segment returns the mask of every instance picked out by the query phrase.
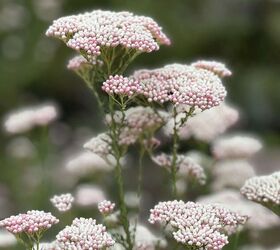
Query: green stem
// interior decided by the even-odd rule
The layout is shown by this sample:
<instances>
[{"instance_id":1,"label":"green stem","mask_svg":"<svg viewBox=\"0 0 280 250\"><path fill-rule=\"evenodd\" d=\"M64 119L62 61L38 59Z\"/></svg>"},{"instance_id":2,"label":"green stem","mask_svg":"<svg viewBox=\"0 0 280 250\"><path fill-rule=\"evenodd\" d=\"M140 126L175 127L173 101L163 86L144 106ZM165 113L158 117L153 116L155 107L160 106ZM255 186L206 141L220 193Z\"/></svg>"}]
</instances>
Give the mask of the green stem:
<instances>
[{"instance_id":1,"label":"green stem","mask_svg":"<svg viewBox=\"0 0 280 250\"><path fill-rule=\"evenodd\" d=\"M141 142L139 160L138 166L139 164L138 169L138 180L137 195L140 201L141 193L142 186L143 174L143 160L145 152L145 149L142 143Z\"/></svg>"},{"instance_id":2,"label":"green stem","mask_svg":"<svg viewBox=\"0 0 280 250\"><path fill-rule=\"evenodd\" d=\"M132 250L133 246L133 244L130 233L129 226L128 212L127 209L125 202L124 195L124 184L122 172L121 158L123 155L122 149L118 142L120 132L120 128L122 125L115 122L114 117L114 102L113 98L109 95L109 107L111 118L110 131L112 142L112 148L116 161L115 175L116 177L118 192L119 197L120 215L123 228L126 235L126 242L127 244L126 249L128 250ZM122 114L124 110L124 107L122 107ZM122 122L124 118L123 116L122 120Z\"/></svg>"},{"instance_id":3,"label":"green stem","mask_svg":"<svg viewBox=\"0 0 280 250\"><path fill-rule=\"evenodd\" d=\"M171 176L172 188L172 192L173 198L177 199L177 191L176 182L177 166L177 162L178 146L179 148L178 141L179 141L178 130L176 121L177 113L176 107L174 105L173 110L174 125L173 128L173 138L172 149L172 153L171 172Z\"/></svg>"}]
</instances>

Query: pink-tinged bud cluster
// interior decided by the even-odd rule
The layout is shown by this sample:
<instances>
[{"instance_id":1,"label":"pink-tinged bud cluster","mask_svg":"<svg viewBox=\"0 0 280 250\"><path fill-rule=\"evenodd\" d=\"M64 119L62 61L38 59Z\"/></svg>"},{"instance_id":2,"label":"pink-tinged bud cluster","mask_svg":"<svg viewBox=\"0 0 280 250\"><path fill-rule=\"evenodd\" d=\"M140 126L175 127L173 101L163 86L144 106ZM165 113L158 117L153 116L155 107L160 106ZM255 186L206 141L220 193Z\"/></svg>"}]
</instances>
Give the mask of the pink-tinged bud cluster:
<instances>
[{"instance_id":1,"label":"pink-tinged bud cluster","mask_svg":"<svg viewBox=\"0 0 280 250\"><path fill-rule=\"evenodd\" d=\"M97 56L101 54L102 48L115 47L119 46L141 52L151 52L158 49L161 44L169 45L170 41L155 21L151 18L142 16L138 16L128 12L114 12L108 11L97 10L81 14L68 16L56 19L46 32L47 36L59 38L65 42L67 46L75 50L86 53L89 56Z\"/></svg>"},{"instance_id":2,"label":"pink-tinged bud cluster","mask_svg":"<svg viewBox=\"0 0 280 250\"><path fill-rule=\"evenodd\" d=\"M205 69L210 71L222 78L225 77L231 76L232 74L232 73L225 65L225 64L219 62L213 61L200 60L200 61L195 62L191 64L193 66L197 68Z\"/></svg>"},{"instance_id":3,"label":"pink-tinged bud cluster","mask_svg":"<svg viewBox=\"0 0 280 250\"><path fill-rule=\"evenodd\" d=\"M176 168L177 166L177 173L178 177L184 178L188 180L193 180L198 182L199 184L204 185L206 182L206 175L204 169L197 163L189 157L182 155L177 155ZM168 170L171 171L172 160L172 156L163 153L159 155L152 157L152 160L158 165L162 167L164 167Z\"/></svg>"},{"instance_id":4,"label":"pink-tinged bud cluster","mask_svg":"<svg viewBox=\"0 0 280 250\"><path fill-rule=\"evenodd\" d=\"M106 228L100 224L96 224L96 220L89 218L90 219L82 218L75 218L70 226L66 226L62 231L60 231L56 237L57 241L58 248L62 250L76 249L85 250L91 249L94 250L102 249L106 249L114 245L115 243L110 234L106 233Z\"/></svg>"},{"instance_id":5,"label":"pink-tinged bud cluster","mask_svg":"<svg viewBox=\"0 0 280 250\"><path fill-rule=\"evenodd\" d=\"M109 76L109 79L104 82L103 81L102 90L104 91L108 94L111 95L115 94L117 95L121 95L130 97L136 94L137 93L141 92L142 87L141 86L137 80L135 80L125 77L117 75L113 76Z\"/></svg>"},{"instance_id":6,"label":"pink-tinged bud cluster","mask_svg":"<svg viewBox=\"0 0 280 250\"><path fill-rule=\"evenodd\" d=\"M151 70L139 70L134 73L133 78L141 83L143 89L141 94L145 96L151 103L152 101L162 103L169 102L176 105L183 104L203 110L209 109L220 104L224 99L226 95L226 91L219 77L210 71L187 65L175 64L167 65L162 68Z\"/></svg>"},{"instance_id":7,"label":"pink-tinged bud cluster","mask_svg":"<svg viewBox=\"0 0 280 250\"><path fill-rule=\"evenodd\" d=\"M270 175L253 177L247 180L244 185L241 189L241 193L248 199L269 206L270 204L278 206L280 212L280 171L279 171Z\"/></svg>"},{"instance_id":8,"label":"pink-tinged bud cluster","mask_svg":"<svg viewBox=\"0 0 280 250\"><path fill-rule=\"evenodd\" d=\"M213 189L217 191L218 190L222 190L225 188L233 188L240 189L244 184L247 179L252 177L255 176L255 171L253 166L248 162L244 160L223 160L225 161L220 161L215 164L213 168L213 177L214 179L212 185Z\"/></svg>"},{"instance_id":9,"label":"pink-tinged bud cluster","mask_svg":"<svg viewBox=\"0 0 280 250\"><path fill-rule=\"evenodd\" d=\"M52 242L46 242L40 243L39 250L57 250L59 249L57 245L56 241ZM34 248L36 247L35 245Z\"/></svg>"},{"instance_id":10,"label":"pink-tinged bud cluster","mask_svg":"<svg viewBox=\"0 0 280 250\"><path fill-rule=\"evenodd\" d=\"M256 153L262 148L262 143L261 145L260 141L255 138L247 136L237 135L235 136L228 136L219 138L213 142L212 148L212 152L215 157L215 158L219 159L234 158L248 158L250 157Z\"/></svg>"},{"instance_id":11,"label":"pink-tinged bud cluster","mask_svg":"<svg viewBox=\"0 0 280 250\"><path fill-rule=\"evenodd\" d=\"M237 227L244 224L246 222L247 218L220 206L212 205L207 205L191 202L183 203L185 202L176 200L174 201L161 202L154 207L150 212L149 222L153 224L157 222L163 224L169 223L173 230L173 236L176 241L188 246L200 249L213 250L213 249L220 250L228 243L228 238L224 233L224 229L226 226Z\"/></svg>"},{"instance_id":12,"label":"pink-tinged bud cluster","mask_svg":"<svg viewBox=\"0 0 280 250\"><path fill-rule=\"evenodd\" d=\"M54 207L55 207L61 212L65 212L71 209L72 208L72 204L74 201L74 197L69 193L66 194L56 195L51 198L50 200Z\"/></svg>"},{"instance_id":13,"label":"pink-tinged bud cluster","mask_svg":"<svg viewBox=\"0 0 280 250\"><path fill-rule=\"evenodd\" d=\"M208 110L198 113L194 117L189 117L187 122L179 128L179 135L181 139L187 139L191 136L198 140L209 142L213 140L218 136L224 133L227 129L233 125L238 121L239 115L238 111L234 108L231 107L224 103L218 106ZM164 128L164 133L168 136L173 134L174 119L170 119ZM176 119L181 120L179 119L185 115L180 113Z\"/></svg>"},{"instance_id":14,"label":"pink-tinged bud cluster","mask_svg":"<svg viewBox=\"0 0 280 250\"><path fill-rule=\"evenodd\" d=\"M101 214L106 215L107 215L112 213L115 207L115 203L110 202L112 201L106 200L104 200L98 203L98 209Z\"/></svg>"},{"instance_id":15,"label":"pink-tinged bud cluster","mask_svg":"<svg viewBox=\"0 0 280 250\"><path fill-rule=\"evenodd\" d=\"M111 141L112 141L110 137L107 133L101 133L84 144L84 148L98 155L103 158L106 158L111 152Z\"/></svg>"},{"instance_id":16,"label":"pink-tinged bud cluster","mask_svg":"<svg viewBox=\"0 0 280 250\"><path fill-rule=\"evenodd\" d=\"M57 118L58 114L58 111L55 105L49 104L47 105L37 106L23 109L19 110L8 115L4 123L5 130L9 133L14 134L26 132L30 130L36 126L42 126L46 125L50 123Z\"/></svg>"},{"instance_id":17,"label":"pink-tinged bud cluster","mask_svg":"<svg viewBox=\"0 0 280 250\"><path fill-rule=\"evenodd\" d=\"M32 211L29 211L25 214L21 214L14 216L12 216L1 221L0 222L0 227L3 227L10 232L14 234L18 234L22 233L33 234L38 232L42 232L48 229L53 225L58 223L59 221L58 219L51 215L51 213L47 213L43 211L34 210L30 210Z\"/></svg>"}]
</instances>

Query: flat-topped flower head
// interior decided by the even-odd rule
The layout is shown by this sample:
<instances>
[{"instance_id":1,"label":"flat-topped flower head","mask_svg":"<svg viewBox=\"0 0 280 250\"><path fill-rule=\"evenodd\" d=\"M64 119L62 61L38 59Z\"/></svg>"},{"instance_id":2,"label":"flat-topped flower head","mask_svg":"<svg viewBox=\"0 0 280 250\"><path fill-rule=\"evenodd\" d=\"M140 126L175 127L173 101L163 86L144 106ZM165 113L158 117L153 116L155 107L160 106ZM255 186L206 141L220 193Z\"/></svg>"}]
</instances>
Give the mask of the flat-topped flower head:
<instances>
[{"instance_id":1,"label":"flat-topped flower head","mask_svg":"<svg viewBox=\"0 0 280 250\"><path fill-rule=\"evenodd\" d=\"M280 171L279 171L270 175L253 177L247 180L244 185L240 190L243 195L248 199L259 203L269 208L277 214L280 215Z\"/></svg>"},{"instance_id":2,"label":"flat-topped flower head","mask_svg":"<svg viewBox=\"0 0 280 250\"><path fill-rule=\"evenodd\" d=\"M38 126L43 126L47 125L53 121L58 117L58 110L55 104L46 104L37 106L23 108L13 112L8 115L4 122L4 127L7 132L11 134L15 134L22 133L29 131L35 127Z\"/></svg>"},{"instance_id":3,"label":"flat-topped flower head","mask_svg":"<svg viewBox=\"0 0 280 250\"><path fill-rule=\"evenodd\" d=\"M225 188L234 188L239 190L244 184L247 179L252 177L255 176L255 172L254 168L248 161L240 159L237 159L233 160L226 160L218 161L213 167L213 173L212 171L213 177L212 187L214 191L221 190Z\"/></svg>"},{"instance_id":4,"label":"flat-topped flower head","mask_svg":"<svg viewBox=\"0 0 280 250\"><path fill-rule=\"evenodd\" d=\"M108 215L112 213L115 207L115 203L110 202L112 201L106 200L104 200L98 203L98 209L100 213L104 215Z\"/></svg>"},{"instance_id":5,"label":"flat-topped flower head","mask_svg":"<svg viewBox=\"0 0 280 250\"><path fill-rule=\"evenodd\" d=\"M143 16L138 16L128 12L114 12L110 11L94 10L94 11L76 15L66 16L55 20L46 32L47 36L59 38L65 42L68 47L86 54L88 57L101 55L103 48L112 48L119 46L129 50L129 49L141 52L151 52L159 49L160 44L169 45L170 41L162 31L160 26L151 18Z\"/></svg>"},{"instance_id":6,"label":"flat-topped flower head","mask_svg":"<svg viewBox=\"0 0 280 250\"><path fill-rule=\"evenodd\" d=\"M198 61L191 64L191 65L197 68L200 68L208 70L212 72L222 78L225 77L231 76L232 74L232 73L225 65L225 64L215 61L212 61L200 60Z\"/></svg>"},{"instance_id":7,"label":"flat-topped flower head","mask_svg":"<svg viewBox=\"0 0 280 250\"><path fill-rule=\"evenodd\" d=\"M53 196L50 200L54 207L55 207L61 212L65 212L71 209L72 207L72 203L74 202L74 198L70 193L66 193L66 194L57 195Z\"/></svg>"},{"instance_id":8,"label":"flat-topped flower head","mask_svg":"<svg viewBox=\"0 0 280 250\"><path fill-rule=\"evenodd\" d=\"M137 80L129 79L131 78L124 77L120 75L116 75L114 76L109 76L109 80L108 78L102 85L102 90L106 92L107 94L112 95L116 94L117 95L127 96L130 97L136 94L137 93L141 92L142 87L141 86Z\"/></svg>"},{"instance_id":9,"label":"flat-topped flower head","mask_svg":"<svg viewBox=\"0 0 280 250\"><path fill-rule=\"evenodd\" d=\"M233 136L227 136L221 137L217 139L213 142L212 148L212 152L215 157L215 158L219 159L236 158L248 158L250 157L259 151L262 147L262 145L260 141L254 137L242 135L235 135Z\"/></svg>"},{"instance_id":10,"label":"flat-topped flower head","mask_svg":"<svg viewBox=\"0 0 280 250\"><path fill-rule=\"evenodd\" d=\"M206 142L210 142L218 136L224 133L224 132L238 121L239 115L238 110L232 107L225 103L223 103L218 106L210 109L203 112L198 113L194 116L189 117L187 122L179 128L178 127L180 139L188 139L189 137L193 137L198 140ZM174 123L174 119L170 119L164 128L164 133L168 136L172 135L174 131L173 132ZM178 116L178 121L184 114L180 113Z\"/></svg>"},{"instance_id":11,"label":"flat-topped flower head","mask_svg":"<svg viewBox=\"0 0 280 250\"><path fill-rule=\"evenodd\" d=\"M177 64L170 64L172 65L167 65L162 68L151 70L142 70L136 71L132 77L141 83L143 89L141 94L145 96L150 102L166 103L167 102L177 105L181 105L182 104L202 110L209 109L220 104L224 99L226 95L226 91L219 77L210 71L203 69L193 67L193 66Z\"/></svg>"},{"instance_id":12,"label":"flat-topped flower head","mask_svg":"<svg viewBox=\"0 0 280 250\"><path fill-rule=\"evenodd\" d=\"M86 250L90 249L95 250L102 249L106 249L114 245L115 243L111 235L106 232L106 228L100 224L96 224L96 220L89 218L90 219L82 218L75 218L70 226L66 226L62 231L60 231L56 237L57 244L59 249L64 250L75 249Z\"/></svg>"},{"instance_id":13,"label":"flat-topped flower head","mask_svg":"<svg viewBox=\"0 0 280 250\"><path fill-rule=\"evenodd\" d=\"M0 227L3 227L10 232L14 234L26 233L29 234L34 234L43 232L48 229L53 225L58 223L59 221L58 219L51 215L51 213L47 213L43 211L33 210L31 210L24 214L19 214L15 216L12 216L1 221L0 222Z\"/></svg>"},{"instance_id":14,"label":"flat-topped flower head","mask_svg":"<svg viewBox=\"0 0 280 250\"><path fill-rule=\"evenodd\" d=\"M150 212L149 222L153 224L158 223L164 224L169 223L173 230L173 236L176 241L188 246L199 249L221 249L228 243L228 239L224 232L224 228L227 226L236 227L245 223L247 218L220 206L212 205L207 205L191 202L185 203L182 201L173 200L175 201L159 202Z\"/></svg>"}]
</instances>

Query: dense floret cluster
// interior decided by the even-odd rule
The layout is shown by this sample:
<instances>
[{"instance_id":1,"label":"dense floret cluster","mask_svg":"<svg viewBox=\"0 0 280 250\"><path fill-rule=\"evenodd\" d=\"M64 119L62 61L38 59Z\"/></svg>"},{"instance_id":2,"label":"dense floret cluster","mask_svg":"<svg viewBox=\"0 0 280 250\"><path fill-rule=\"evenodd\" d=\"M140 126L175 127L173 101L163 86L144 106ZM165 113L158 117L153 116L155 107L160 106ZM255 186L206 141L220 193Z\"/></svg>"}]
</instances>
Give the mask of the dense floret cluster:
<instances>
[{"instance_id":1,"label":"dense floret cluster","mask_svg":"<svg viewBox=\"0 0 280 250\"><path fill-rule=\"evenodd\" d=\"M111 246L115 243L111 236L106 232L106 228L100 224L96 224L96 221L92 219L81 218L77 218L73 221L71 226L68 226L58 233L57 237L57 244L59 249L64 250L75 249L86 250L91 249L93 250L104 249Z\"/></svg>"}]
</instances>

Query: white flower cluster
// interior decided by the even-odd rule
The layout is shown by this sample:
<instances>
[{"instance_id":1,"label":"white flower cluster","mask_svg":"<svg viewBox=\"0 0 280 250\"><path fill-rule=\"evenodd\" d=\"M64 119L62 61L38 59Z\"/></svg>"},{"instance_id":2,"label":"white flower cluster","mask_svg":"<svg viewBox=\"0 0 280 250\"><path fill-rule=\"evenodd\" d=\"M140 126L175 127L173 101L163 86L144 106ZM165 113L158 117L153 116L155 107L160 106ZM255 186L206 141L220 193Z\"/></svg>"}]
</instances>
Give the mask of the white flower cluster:
<instances>
[{"instance_id":1,"label":"white flower cluster","mask_svg":"<svg viewBox=\"0 0 280 250\"><path fill-rule=\"evenodd\" d=\"M228 160L218 161L213 167L213 178L214 176L213 184L212 186L215 191L220 190L227 187L239 189L242 187L247 179L252 177L255 176L255 171L252 165L248 162L242 159L238 159L234 160Z\"/></svg>"},{"instance_id":2,"label":"white flower cluster","mask_svg":"<svg viewBox=\"0 0 280 250\"><path fill-rule=\"evenodd\" d=\"M9 133L14 134L27 132L36 126L43 126L47 125L57 118L58 114L58 111L56 106L52 104L46 104L48 105L44 105L27 108L21 109L17 111L13 112L6 117L4 124L5 130Z\"/></svg>"},{"instance_id":3,"label":"white flower cluster","mask_svg":"<svg viewBox=\"0 0 280 250\"><path fill-rule=\"evenodd\" d=\"M106 200L104 200L98 203L98 209L101 214L106 215L107 215L112 213L115 207L115 203L110 202L112 201Z\"/></svg>"},{"instance_id":4,"label":"white flower cluster","mask_svg":"<svg viewBox=\"0 0 280 250\"><path fill-rule=\"evenodd\" d=\"M253 177L247 180L244 185L241 189L241 193L248 199L259 203L266 204L269 206L270 203L279 207L280 205L280 171L279 171L270 175L264 176L259 176Z\"/></svg>"},{"instance_id":5,"label":"white flower cluster","mask_svg":"<svg viewBox=\"0 0 280 250\"><path fill-rule=\"evenodd\" d=\"M185 245L196 248L209 250L216 249L218 250L223 248L228 242L227 236L223 232L224 228L228 226L232 228L236 228L240 225L242 225L246 222L247 218L246 216L242 216L220 206L212 205L207 205L191 202L183 203L185 202L174 200L176 201L159 202L154 208L150 210L149 222L153 224L157 222L164 224L169 223L173 230L173 236L175 240Z\"/></svg>"},{"instance_id":6,"label":"white flower cluster","mask_svg":"<svg viewBox=\"0 0 280 250\"><path fill-rule=\"evenodd\" d=\"M61 231L60 231L56 237L57 245L60 250L66 250L75 249L86 250L90 249L94 250L103 249L107 248L115 244L115 243L111 236L106 232L106 228L100 224L96 224L96 221L90 218L89 219L83 218L77 218L73 220L73 221L71 226L67 226Z\"/></svg>"},{"instance_id":7,"label":"white flower cluster","mask_svg":"<svg viewBox=\"0 0 280 250\"><path fill-rule=\"evenodd\" d=\"M193 66L199 68L205 69L210 71L222 78L225 77L231 76L232 74L232 73L225 65L225 64L219 62L213 61L212 61L201 60L191 64Z\"/></svg>"},{"instance_id":8,"label":"white flower cluster","mask_svg":"<svg viewBox=\"0 0 280 250\"><path fill-rule=\"evenodd\" d=\"M262 145L260 141L252 137L248 136L238 135L234 135L236 136L227 136L219 138L213 142L212 148L212 152L215 157L215 158L219 159L234 158L246 158L250 157L259 151L262 147Z\"/></svg>"},{"instance_id":9,"label":"white flower cluster","mask_svg":"<svg viewBox=\"0 0 280 250\"><path fill-rule=\"evenodd\" d=\"M138 93L145 96L150 102L154 101L155 102L162 103L169 102L176 105L186 105L203 110L209 109L222 103L226 95L226 91L222 83L220 78L210 71L194 67L189 65L175 64L171 64L158 69L150 70L142 70L136 71L132 77L142 83L142 93Z\"/></svg>"},{"instance_id":10,"label":"white flower cluster","mask_svg":"<svg viewBox=\"0 0 280 250\"><path fill-rule=\"evenodd\" d=\"M65 212L71 209L72 208L72 204L74 201L74 197L69 193L66 194L56 195L51 198L50 200L54 207L55 207L61 212Z\"/></svg>"},{"instance_id":11,"label":"white flower cluster","mask_svg":"<svg viewBox=\"0 0 280 250\"><path fill-rule=\"evenodd\" d=\"M82 14L63 17L56 20L53 23L47 30L46 35L49 36L58 38L64 41L67 46L78 51L86 53L88 57L102 55L102 48L114 48L118 46L128 49L130 49L141 52L151 52L159 49L159 45L162 44L169 45L170 41L155 21L151 18L143 16L138 16L128 12L115 12L109 11L96 10Z\"/></svg>"},{"instance_id":12,"label":"white flower cluster","mask_svg":"<svg viewBox=\"0 0 280 250\"><path fill-rule=\"evenodd\" d=\"M216 138L218 136L224 133L226 130L237 122L239 117L238 111L234 108L230 106L225 103L223 103L218 106L213 108L196 114L192 117L189 117L187 122L179 128L179 135L181 139L187 139L191 136L198 140L209 142ZM164 133L168 136L173 135L174 119L170 119L164 128ZM176 120L180 120L180 119L184 114L179 113Z\"/></svg>"}]
</instances>

